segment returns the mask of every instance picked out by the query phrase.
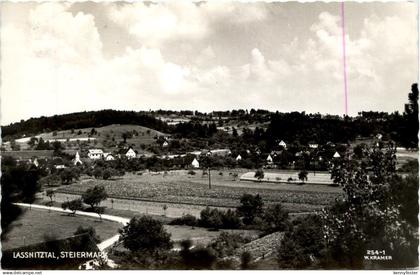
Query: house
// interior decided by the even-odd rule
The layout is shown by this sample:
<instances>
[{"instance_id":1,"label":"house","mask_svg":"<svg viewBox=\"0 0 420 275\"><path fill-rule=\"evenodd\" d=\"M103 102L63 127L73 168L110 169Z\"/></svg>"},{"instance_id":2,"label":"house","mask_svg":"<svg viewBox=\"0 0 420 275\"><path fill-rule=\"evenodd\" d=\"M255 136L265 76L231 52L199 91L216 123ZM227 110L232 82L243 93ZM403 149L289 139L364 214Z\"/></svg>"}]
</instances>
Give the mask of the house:
<instances>
[{"instance_id":1,"label":"house","mask_svg":"<svg viewBox=\"0 0 420 275\"><path fill-rule=\"evenodd\" d=\"M340 158L341 157L339 153L338 152L334 152L336 153L333 155L333 158Z\"/></svg>"},{"instance_id":2,"label":"house","mask_svg":"<svg viewBox=\"0 0 420 275\"><path fill-rule=\"evenodd\" d=\"M287 147L286 143L282 140L281 140L278 145L281 147L283 147L285 150Z\"/></svg>"},{"instance_id":3,"label":"house","mask_svg":"<svg viewBox=\"0 0 420 275\"><path fill-rule=\"evenodd\" d=\"M64 169L67 167L63 164L59 164L61 165L54 165L55 169Z\"/></svg>"},{"instance_id":4,"label":"house","mask_svg":"<svg viewBox=\"0 0 420 275\"><path fill-rule=\"evenodd\" d=\"M199 163L197 159L195 157L191 164L193 168L199 168Z\"/></svg>"},{"instance_id":5,"label":"house","mask_svg":"<svg viewBox=\"0 0 420 275\"><path fill-rule=\"evenodd\" d=\"M166 140L162 143L162 147L166 147L170 145L169 144Z\"/></svg>"},{"instance_id":6,"label":"house","mask_svg":"<svg viewBox=\"0 0 420 275\"><path fill-rule=\"evenodd\" d=\"M75 158L73 160L73 164L76 165L81 165L83 164L81 160L80 161L80 156L78 152L76 152Z\"/></svg>"},{"instance_id":7,"label":"house","mask_svg":"<svg viewBox=\"0 0 420 275\"><path fill-rule=\"evenodd\" d=\"M220 156L227 156L231 154L231 150L229 149L214 149L209 151L211 155Z\"/></svg>"},{"instance_id":8,"label":"house","mask_svg":"<svg viewBox=\"0 0 420 275\"><path fill-rule=\"evenodd\" d=\"M115 160L115 157L110 153L104 153L104 157L103 155L105 161L110 161Z\"/></svg>"},{"instance_id":9,"label":"house","mask_svg":"<svg viewBox=\"0 0 420 275\"><path fill-rule=\"evenodd\" d=\"M88 156L89 158L94 160L99 159L101 159L103 157L103 153L104 154L102 149L89 149L88 152Z\"/></svg>"},{"instance_id":10,"label":"house","mask_svg":"<svg viewBox=\"0 0 420 275\"><path fill-rule=\"evenodd\" d=\"M237 158L236 156L236 161L241 161L242 159L241 155L238 154Z\"/></svg>"},{"instance_id":11,"label":"house","mask_svg":"<svg viewBox=\"0 0 420 275\"><path fill-rule=\"evenodd\" d=\"M318 144L314 143L307 144L309 145L309 148L313 149L317 149L318 148Z\"/></svg>"},{"instance_id":12,"label":"house","mask_svg":"<svg viewBox=\"0 0 420 275\"><path fill-rule=\"evenodd\" d=\"M39 167L39 163L36 157L33 162L33 164L35 167Z\"/></svg>"},{"instance_id":13,"label":"house","mask_svg":"<svg viewBox=\"0 0 420 275\"><path fill-rule=\"evenodd\" d=\"M134 149L130 147L127 151L126 150L125 156L129 159L135 158L137 155L137 154Z\"/></svg>"},{"instance_id":14,"label":"house","mask_svg":"<svg viewBox=\"0 0 420 275\"><path fill-rule=\"evenodd\" d=\"M376 135L376 137L379 141L380 140L382 139L383 135L379 133Z\"/></svg>"},{"instance_id":15,"label":"house","mask_svg":"<svg viewBox=\"0 0 420 275\"><path fill-rule=\"evenodd\" d=\"M273 163L273 159L272 159L271 155L268 155L267 159L266 159L268 164L272 164Z\"/></svg>"}]
</instances>

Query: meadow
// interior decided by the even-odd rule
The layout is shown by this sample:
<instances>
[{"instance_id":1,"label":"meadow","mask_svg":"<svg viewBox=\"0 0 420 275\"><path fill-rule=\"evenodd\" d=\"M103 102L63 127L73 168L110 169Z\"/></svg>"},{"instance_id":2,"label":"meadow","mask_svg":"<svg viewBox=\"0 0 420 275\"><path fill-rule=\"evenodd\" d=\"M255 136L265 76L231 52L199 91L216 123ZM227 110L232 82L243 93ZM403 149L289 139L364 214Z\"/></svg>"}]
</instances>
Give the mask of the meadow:
<instances>
[{"instance_id":1,"label":"meadow","mask_svg":"<svg viewBox=\"0 0 420 275\"><path fill-rule=\"evenodd\" d=\"M154 202L221 207L235 207L239 205L240 198L244 193L261 195L266 204L283 203L292 212L318 210L334 201L342 192L341 188L327 185L315 185L309 184L301 185L280 183L282 184L233 180L231 170L211 171L211 188L209 190L208 177L197 170L195 175L191 175L185 170L162 173L125 174L125 176L109 180L89 178L83 178L78 182L71 185L59 187L56 191L60 193L81 194L89 188L99 185L104 186L109 196L114 198L138 200Z\"/></svg>"}]
</instances>

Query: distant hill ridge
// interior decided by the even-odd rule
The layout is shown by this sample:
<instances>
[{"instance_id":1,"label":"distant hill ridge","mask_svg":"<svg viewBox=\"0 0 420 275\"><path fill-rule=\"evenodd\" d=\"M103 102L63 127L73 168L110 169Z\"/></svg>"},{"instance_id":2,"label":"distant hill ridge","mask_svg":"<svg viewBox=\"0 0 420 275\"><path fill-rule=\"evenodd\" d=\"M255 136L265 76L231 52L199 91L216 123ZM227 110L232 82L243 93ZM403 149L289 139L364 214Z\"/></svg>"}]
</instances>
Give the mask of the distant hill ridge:
<instances>
[{"instance_id":1,"label":"distant hill ridge","mask_svg":"<svg viewBox=\"0 0 420 275\"><path fill-rule=\"evenodd\" d=\"M85 128L95 128L115 124L126 124L139 125L153 129L162 132L167 132L171 129L166 123L145 112L124 111L108 110L103 110L99 111L80 112L68 114L58 115L48 117L43 116L38 118L32 118L5 126L2 126L2 137L16 137L24 135L33 135L45 132Z\"/></svg>"}]
</instances>

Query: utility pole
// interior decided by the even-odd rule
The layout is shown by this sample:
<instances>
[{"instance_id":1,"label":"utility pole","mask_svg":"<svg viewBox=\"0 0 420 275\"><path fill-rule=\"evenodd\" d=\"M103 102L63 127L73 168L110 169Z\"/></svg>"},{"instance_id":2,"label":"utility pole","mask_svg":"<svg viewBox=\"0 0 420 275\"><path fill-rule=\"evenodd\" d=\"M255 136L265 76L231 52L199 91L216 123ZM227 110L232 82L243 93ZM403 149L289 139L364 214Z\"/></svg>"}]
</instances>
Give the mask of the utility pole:
<instances>
[{"instance_id":1,"label":"utility pole","mask_svg":"<svg viewBox=\"0 0 420 275\"><path fill-rule=\"evenodd\" d=\"M208 173L209 185L209 189L211 189L211 175L210 166L208 169Z\"/></svg>"}]
</instances>

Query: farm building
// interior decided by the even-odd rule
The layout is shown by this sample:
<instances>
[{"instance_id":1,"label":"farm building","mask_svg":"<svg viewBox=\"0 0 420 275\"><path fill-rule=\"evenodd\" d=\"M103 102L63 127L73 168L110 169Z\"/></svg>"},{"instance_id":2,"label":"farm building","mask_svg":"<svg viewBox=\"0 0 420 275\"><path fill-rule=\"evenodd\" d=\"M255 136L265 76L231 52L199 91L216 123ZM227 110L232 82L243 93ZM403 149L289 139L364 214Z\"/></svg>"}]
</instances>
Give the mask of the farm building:
<instances>
[{"instance_id":1,"label":"farm building","mask_svg":"<svg viewBox=\"0 0 420 275\"><path fill-rule=\"evenodd\" d=\"M101 159L103 157L103 153L104 154L102 149L89 149L88 152L88 157L91 159Z\"/></svg>"},{"instance_id":2,"label":"farm building","mask_svg":"<svg viewBox=\"0 0 420 275\"><path fill-rule=\"evenodd\" d=\"M33 164L35 167L39 167L39 163L36 157L33 162Z\"/></svg>"},{"instance_id":3,"label":"farm building","mask_svg":"<svg viewBox=\"0 0 420 275\"><path fill-rule=\"evenodd\" d=\"M240 156L239 154L236 158L236 161L238 161L242 160L241 154Z\"/></svg>"},{"instance_id":4,"label":"farm building","mask_svg":"<svg viewBox=\"0 0 420 275\"><path fill-rule=\"evenodd\" d=\"M272 164L273 163L273 159L272 159L271 155L268 155L267 159L266 159L268 164Z\"/></svg>"},{"instance_id":5,"label":"farm building","mask_svg":"<svg viewBox=\"0 0 420 275\"><path fill-rule=\"evenodd\" d=\"M309 145L309 148L313 149L317 149L318 148L318 144L314 143L307 144Z\"/></svg>"},{"instance_id":6,"label":"farm building","mask_svg":"<svg viewBox=\"0 0 420 275\"><path fill-rule=\"evenodd\" d=\"M106 161L110 161L115 160L115 157L110 153L104 153L104 160Z\"/></svg>"},{"instance_id":7,"label":"farm building","mask_svg":"<svg viewBox=\"0 0 420 275\"><path fill-rule=\"evenodd\" d=\"M287 147L286 143L282 140L281 140L278 145L281 147L283 147L285 150Z\"/></svg>"},{"instance_id":8,"label":"farm building","mask_svg":"<svg viewBox=\"0 0 420 275\"><path fill-rule=\"evenodd\" d=\"M210 150L210 151L212 155L221 156L226 156L231 155L231 150L229 149L216 149L214 150Z\"/></svg>"},{"instance_id":9,"label":"farm building","mask_svg":"<svg viewBox=\"0 0 420 275\"><path fill-rule=\"evenodd\" d=\"M127 151L126 150L125 156L129 159L135 158L137 155L137 154L134 149L130 147Z\"/></svg>"},{"instance_id":10,"label":"farm building","mask_svg":"<svg viewBox=\"0 0 420 275\"><path fill-rule=\"evenodd\" d=\"M169 144L166 140L162 143L162 147L166 147L170 145Z\"/></svg>"},{"instance_id":11,"label":"farm building","mask_svg":"<svg viewBox=\"0 0 420 275\"><path fill-rule=\"evenodd\" d=\"M333 154L333 158L340 158L340 154L338 152L335 152L334 156Z\"/></svg>"},{"instance_id":12,"label":"farm building","mask_svg":"<svg viewBox=\"0 0 420 275\"><path fill-rule=\"evenodd\" d=\"M199 163L197 159L195 157L191 164L193 168L199 168Z\"/></svg>"}]
</instances>

